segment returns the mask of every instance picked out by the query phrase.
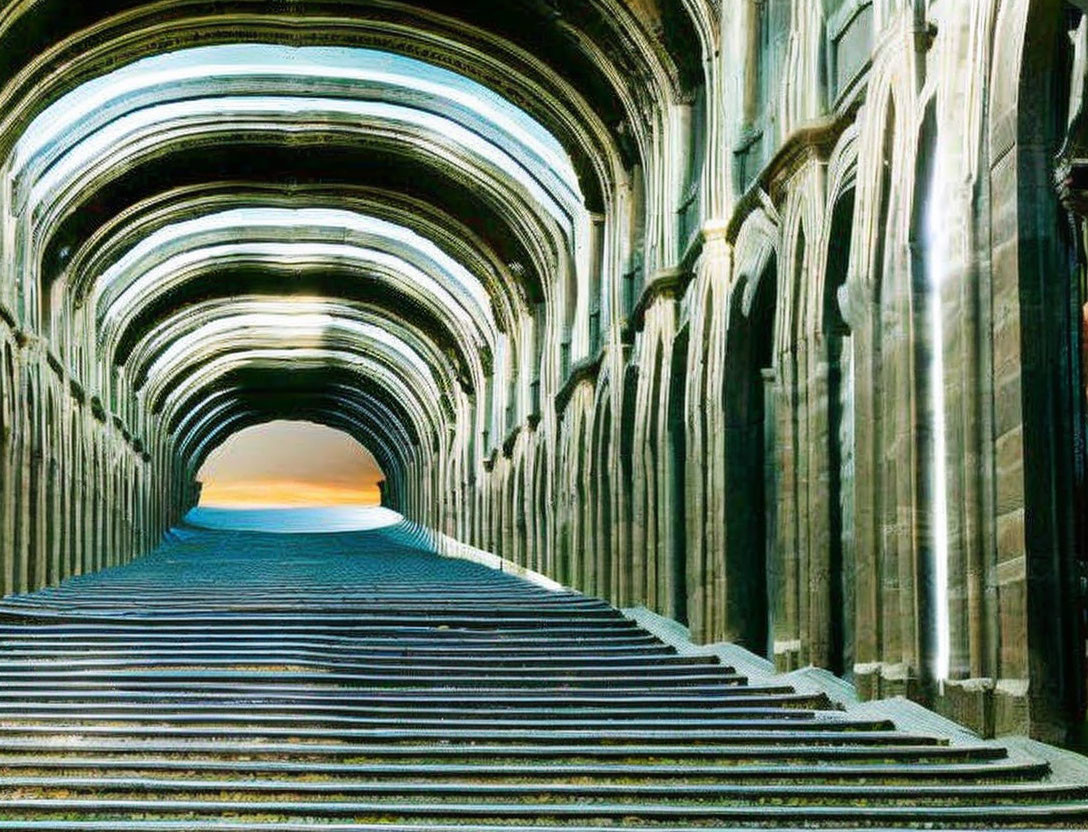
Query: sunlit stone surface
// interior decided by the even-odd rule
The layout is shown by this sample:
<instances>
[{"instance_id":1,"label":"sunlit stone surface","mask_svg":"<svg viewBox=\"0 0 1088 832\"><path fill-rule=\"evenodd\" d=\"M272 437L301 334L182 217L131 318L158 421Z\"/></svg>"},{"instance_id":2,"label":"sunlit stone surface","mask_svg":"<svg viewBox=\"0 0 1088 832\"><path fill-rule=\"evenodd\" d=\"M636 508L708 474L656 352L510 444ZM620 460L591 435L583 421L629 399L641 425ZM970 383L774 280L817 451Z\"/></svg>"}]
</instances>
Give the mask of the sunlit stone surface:
<instances>
[{"instance_id":1,"label":"sunlit stone surface","mask_svg":"<svg viewBox=\"0 0 1088 832\"><path fill-rule=\"evenodd\" d=\"M761 671L754 679L685 643L681 653L601 601L567 590L548 590L497 570L430 552L413 526L400 522L375 530L321 534L179 529L157 550L126 565L66 580L60 587L0 600L0 829L201 830L523 832L761 827L956 826L1079 824L1088 818L1083 784L1019 748L983 742L940 721L927 723L901 704L895 723L879 713L836 709L825 696ZM260 520L269 527L301 529L299 512L267 512Z\"/></svg>"},{"instance_id":2,"label":"sunlit stone surface","mask_svg":"<svg viewBox=\"0 0 1088 832\"><path fill-rule=\"evenodd\" d=\"M200 470L211 454L245 429L282 419L339 429L370 451L383 475L376 499L437 548L546 578L621 608L641 607L689 630L694 641L744 648L781 672L803 671L868 701L911 700L988 737L1020 736L1088 748L1088 251L1088 26L1088 0L91 0L0 0L0 597L26 594L127 564L156 548L200 501ZM378 516L290 514L297 528L339 528ZM217 525L227 515L199 511L190 519ZM265 515L232 515L234 523L263 524Z\"/></svg>"}]
</instances>

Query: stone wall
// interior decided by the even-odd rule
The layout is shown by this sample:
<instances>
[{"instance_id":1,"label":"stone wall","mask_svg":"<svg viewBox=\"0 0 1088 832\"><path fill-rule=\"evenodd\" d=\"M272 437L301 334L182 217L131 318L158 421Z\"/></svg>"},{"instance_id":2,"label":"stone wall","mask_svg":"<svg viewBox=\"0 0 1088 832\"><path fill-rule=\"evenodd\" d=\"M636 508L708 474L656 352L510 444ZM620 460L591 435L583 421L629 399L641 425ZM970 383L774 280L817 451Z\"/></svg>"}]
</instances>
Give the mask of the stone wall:
<instances>
[{"instance_id":1,"label":"stone wall","mask_svg":"<svg viewBox=\"0 0 1088 832\"><path fill-rule=\"evenodd\" d=\"M1081 449L1053 401L1077 389L1049 364L1071 335L1059 237L1064 220L1051 177L1060 135L1031 135L1056 118L1043 88L1070 10L1058 3L935 3L842 5L835 25L871 27L839 38L873 45L868 55L838 55L857 72L829 88L815 82L827 68L820 50L829 25L814 3L793 3L785 60L760 115L764 163L740 190L715 195L716 181L704 181L705 205L718 205L671 268L651 276L630 314L615 321L602 348L558 404L554 440L543 427L525 430L489 470L488 489L510 501L504 510L546 527L524 540L499 528L476 542L623 605L640 604L688 623L702 641L737 640L788 669L813 663L850 676L864 697L904 695L926 702L986 733L1027 732L1058 739L1083 703L1075 540L1066 526L1076 496L1069 467ZM744 88L748 14L775 4L726 4L714 59L707 62L709 111L719 116L716 172L743 162L735 142L751 132L733 95ZM936 525L946 528L948 671L938 666ZM545 511L533 511L518 472L539 466L542 445L555 473ZM938 470L934 382L943 386L943 464ZM939 512L935 470L943 472L944 511ZM937 383L932 362L939 347L943 367ZM1031 468L1032 441L1045 445Z\"/></svg>"}]
</instances>

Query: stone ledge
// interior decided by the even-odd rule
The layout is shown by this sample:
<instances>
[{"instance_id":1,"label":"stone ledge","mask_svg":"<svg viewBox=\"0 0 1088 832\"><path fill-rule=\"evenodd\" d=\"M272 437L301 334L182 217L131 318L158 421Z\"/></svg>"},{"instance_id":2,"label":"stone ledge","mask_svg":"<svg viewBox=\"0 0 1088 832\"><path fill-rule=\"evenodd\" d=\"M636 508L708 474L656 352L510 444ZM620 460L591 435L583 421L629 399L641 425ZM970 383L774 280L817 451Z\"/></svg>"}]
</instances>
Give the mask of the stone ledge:
<instances>
[{"instance_id":1,"label":"stone ledge","mask_svg":"<svg viewBox=\"0 0 1088 832\"><path fill-rule=\"evenodd\" d=\"M1014 751L1021 755L1045 761L1050 767L1050 782L1056 784L1075 784L1082 785L1088 782L1088 758L1078 753L1021 736L1002 738L1001 744L1010 749L1010 756Z\"/></svg>"},{"instance_id":2,"label":"stone ledge","mask_svg":"<svg viewBox=\"0 0 1088 832\"><path fill-rule=\"evenodd\" d=\"M902 696L897 696L861 701L855 686L826 670L811 666L784 673L776 672L773 663L740 646L726 642L701 645L692 642L688 627L641 607L622 609L624 615L675 649L682 656L713 655L755 681L788 684L801 693L825 697L833 706L859 718L879 718L891 720L899 730L922 732L947 739L951 745L992 745L1008 749L1011 758L1021 758L1047 761L1054 773L1052 779L1075 783L1088 783L1088 757L1022 736L1003 736L998 739L984 739L973 730L950 718ZM968 692L980 687L985 680L966 680L958 683L946 683L946 688L962 688Z\"/></svg>"},{"instance_id":3,"label":"stone ledge","mask_svg":"<svg viewBox=\"0 0 1088 832\"><path fill-rule=\"evenodd\" d=\"M666 618L643 607L622 609L624 615L675 649L681 656L713 655L751 679L761 681L773 679L791 685L801 693L825 696L832 705L844 709L857 703L857 696L852 685L824 670L812 667L801 668L787 673L778 673L772 662L738 645L727 642L699 645L692 642L688 628L676 621Z\"/></svg>"},{"instance_id":4,"label":"stone ledge","mask_svg":"<svg viewBox=\"0 0 1088 832\"><path fill-rule=\"evenodd\" d=\"M551 591L572 591L544 575L489 552L479 549L414 521L404 520L398 527L441 556L471 561L495 570L511 574Z\"/></svg>"},{"instance_id":5,"label":"stone ledge","mask_svg":"<svg viewBox=\"0 0 1088 832\"><path fill-rule=\"evenodd\" d=\"M566 380L554 396L555 411L557 416L562 414L573 395L574 391L580 383L587 381L594 382L600 369L604 356L604 348L591 358L585 359L574 365L571 369Z\"/></svg>"}]
</instances>

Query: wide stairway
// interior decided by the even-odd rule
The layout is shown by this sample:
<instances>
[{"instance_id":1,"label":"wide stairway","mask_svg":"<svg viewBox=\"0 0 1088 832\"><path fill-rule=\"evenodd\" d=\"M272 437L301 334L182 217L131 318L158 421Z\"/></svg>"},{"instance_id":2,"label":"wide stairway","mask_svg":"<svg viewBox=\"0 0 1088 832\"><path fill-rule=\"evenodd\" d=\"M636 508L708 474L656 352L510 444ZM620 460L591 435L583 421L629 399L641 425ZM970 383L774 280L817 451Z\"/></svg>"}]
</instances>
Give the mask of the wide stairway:
<instances>
[{"instance_id":1,"label":"wide stairway","mask_svg":"<svg viewBox=\"0 0 1088 832\"><path fill-rule=\"evenodd\" d=\"M722 829L740 826L811 827L903 827L1079 826L1088 821L1088 784L1057 782L1044 762L993 744L962 742L901 729L887 720L850 718L821 696L801 695L786 685L750 682L712 657L683 657L603 602L571 592L554 592L470 562L440 558L417 547L401 528L356 533L283 535L221 531L188 532L132 565L69 580L62 587L3 600L0 612L0 830L437 830Z\"/></svg>"}]
</instances>

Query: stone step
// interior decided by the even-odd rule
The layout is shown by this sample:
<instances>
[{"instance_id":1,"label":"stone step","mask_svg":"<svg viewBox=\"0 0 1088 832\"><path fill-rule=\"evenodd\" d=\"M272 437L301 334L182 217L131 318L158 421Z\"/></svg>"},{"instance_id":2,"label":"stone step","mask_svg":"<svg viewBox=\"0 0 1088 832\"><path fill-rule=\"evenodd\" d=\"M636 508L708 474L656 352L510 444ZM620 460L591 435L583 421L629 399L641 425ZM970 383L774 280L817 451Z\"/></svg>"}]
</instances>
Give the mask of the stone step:
<instances>
[{"instance_id":1,"label":"stone step","mask_svg":"<svg viewBox=\"0 0 1088 832\"><path fill-rule=\"evenodd\" d=\"M454 704L443 702L433 704L360 704L317 703L313 701L247 702L243 706L233 701L135 701L86 699L75 702L0 701L0 719L15 719L152 718L159 719L232 718L237 712L246 717L269 718L289 717L294 720L376 718L509 719L548 720L635 719L676 721L688 724L694 719L701 724L718 719L810 719L835 716L841 713L786 703L766 705L761 703L732 702L709 706L641 707L618 702L610 707L568 705L560 701L551 706L515 706L500 701L488 706L478 702Z\"/></svg>"},{"instance_id":2,"label":"stone step","mask_svg":"<svg viewBox=\"0 0 1088 832\"><path fill-rule=\"evenodd\" d=\"M712 692L692 691L688 689L668 689L662 694L643 691L577 691L565 689L553 693L530 690L479 688L467 693L456 690L438 691L431 688L419 689L396 688L373 691L357 688L332 688L279 684L209 686L191 682L174 690L152 685L139 690L133 686L90 688L86 685L70 684L55 688L27 686L0 688L0 703L53 700L80 701L93 698L98 700L159 701L191 700L208 701L277 701L383 705L390 704L445 706L486 704L495 708L517 705L553 708L566 707L666 707L670 704L698 707L701 703L708 709L733 707L739 704L812 701L787 686L751 686L721 687Z\"/></svg>"},{"instance_id":3,"label":"stone step","mask_svg":"<svg viewBox=\"0 0 1088 832\"><path fill-rule=\"evenodd\" d=\"M466 614L438 610L399 614L387 612L383 614L310 610L304 600L297 604L298 611L276 607L265 610L208 612L196 610L102 610L70 612L50 607L16 610L0 601L0 618L33 621L66 622L77 618L80 624L135 622L146 628L172 628L179 625L212 629L224 625L238 624L276 628L282 625L302 624L308 627L346 625L358 629L444 628L472 630L517 630L555 627L560 634L576 630L633 632L638 629L636 623L615 612L596 614L588 611L570 612L562 609L552 616L544 613L506 613L491 615L483 611Z\"/></svg>"},{"instance_id":4,"label":"stone step","mask_svg":"<svg viewBox=\"0 0 1088 832\"><path fill-rule=\"evenodd\" d=\"M432 593L418 589L401 592L299 586L297 592L247 590L243 597L226 589L215 591L180 591L175 587L146 588L136 591L109 589L44 592L4 598L4 606L33 606L54 609L63 604L77 607L108 606L113 609L131 606L143 609L164 605L174 607L205 603L226 604L233 608L246 609L256 606L297 606L302 598L312 597L319 604L334 609L355 605L386 611L393 603L400 610L460 607L489 611L537 609L590 610L613 616L617 615L616 609L597 598L569 593L551 593L524 596L519 589L503 592L466 591L461 593L436 591Z\"/></svg>"},{"instance_id":5,"label":"stone step","mask_svg":"<svg viewBox=\"0 0 1088 832\"><path fill-rule=\"evenodd\" d=\"M858 718L832 708L826 696L807 694L774 680L755 683L711 655L683 656L602 602L574 593L554 593L474 564L442 559L396 543L396 536L339 537L327 558L320 536L307 537L295 557L266 541L207 550L187 548L0 603L0 830L361 830L455 832L730 829L740 827L872 828L1073 825L1088 823L1088 785L1056 782L1046 763L995 744L948 739L878 718Z\"/></svg>"},{"instance_id":6,"label":"stone step","mask_svg":"<svg viewBox=\"0 0 1088 832\"><path fill-rule=\"evenodd\" d=\"M555 711L544 712L514 713L504 710L443 711L437 709L428 711L404 708L392 712L350 711L343 713L324 713L309 707L267 709L247 706L246 712L202 709L186 712L169 709L148 709L142 712L90 709L80 712L20 711L0 711L0 723L51 723L82 724L94 722L158 724L273 725L284 724L327 727L368 725L393 726L409 722L415 727L435 727L455 723L460 727L498 727L531 726L535 728L616 725L632 728L658 728L691 727L694 715L669 715L664 711L651 715L610 711L586 714ZM833 718L812 711L768 709L764 711L744 711L726 716L698 719L698 726L708 728L745 727L791 730L801 723L811 723L837 730L890 730L894 726L887 720L852 720Z\"/></svg>"},{"instance_id":7,"label":"stone step","mask_svg":"<svg viewBox=\"0 0 1088 832\"><path fill-rule=\"evenodd\" d=\"M472 688L471 679L457 685L454 679L424 687L409 687L407 679L403 685L354 685L330 679L331 674L252 673L246 681L207 681L195 673L172 673L164 671L160 680L107 677L92 679L52 679L49 684L53 687L81 695L88 691L115 690L151 694L184 692L216 692L229 694L241 700L260 699L271 696L302 698L309 694L378 696L383 693L404 694L410 697L446 695L456 697L478 689L484 698L496 698L508 693L509 701L535 696L561 702L568 694L574 697L597 693L625 696L642 694L654 701L668 700L669 693L719 695L731 688L743 690L743 685L687 686L623 686L616 684L575 684L576 680L520 686L516 685L480 688ZM22 698L35 698L43 689L44 680L28 679L4 682L5 694ZM779 692L792 692L787 686ZM283 682L273 682L277 678L284 678Z\"/></svg>"},{"instance_id":8,"label":"stone step","mask_svg":"<svg viewBox=\"0 0 1088 832\"><path fill-rule=\"evenodd\" d=\"M483 690L512 689L526 691L608 690L614 693L640 691L657 692L684 687L697 691L712 692L725 687L744 685L746 678L735 674L658 676L584 675L573 673L535 677L530 674L489 674L484 680L477 674L390 674L334 671L318 672L296 670L289 664L280 666L270 663L262 669L246 663L242 668L218 670L197 666L164 667L159 669L98 671L85 669L68 672L46 667L24 671L8 671L0 669L0 684L10 690L32 691L46 683L71 688L99 685L134 686L144 689L199 688L264 682L271 679L282 680L281 689L288 683L333 688L348 687L365 690L401 689L416 690L473 690L481 681L487 684Z\"/></svg>"},{"instance_id":9,"label":"stone step","mask_svg":"<svg viewBox=\"0 0 1088 832\"><path fill-rule=\"evenodd\" d=\"M405 645L478 644L500 645L507 648L513 645L537 646L560 651L566 646L618 646L647 645L660 646L660 642L641 630L595 633L584 628L575 629L519 630L500 632L493 630L458 630L447 627L400 627L364 628L348 623L321 626L300 624L260 625L241 622L222 627L177 625L165 630L159 637L179 639L234 638L248 635L266 638L271 632L286 637L309 636L341 636L374 644L388 643ZM134 634L138 637L155 637L143 621L118 620L97 624L66 623L53 626L29 625L14 627L0 625L0 638L32 632L50 635L89 637L114 637L120 633Z\"/></svg>"},{"instance_id":10,"label":"stone step","mask_svg":"<svg viewBox=\"0 0 1088 832\"><path fill-rule=\"evenodd\" d=\"M289 599L271 599L265 603L209 600L188 602L182 607L175 598L159 602L125 603L104 600L93 603L75 599L58 603L0 601L0 613L49 617L70 615L77 612L95 618L107 618L123 615L136 615L149 618L188 619L200 617L230 617L242 614L257 615L295 616L304 612L336 620L350 615L364 621L408 621L436 618L462 618L470 615L477 622L570 621L575 620L596 626L624 625L628 621L617 611L599 604L526 604L518 605L458 603L451 601L408 604L395 601L357 602L351 600L333 601L326 597L308 597L296 595Z\"/></svg>"},{"instance_id":11,"label":"stone step","mask_svg":"<svg viewBox=\"0 0 1088 832\"><path fill-rule=\"evenodd\" d=\"M865 732L892 731L894 727L888 720L854 720L819 717L801 711L796 718L785 719L769 715L759 718L709 719L699 720L696 727L691 719L641 719L614 715L574 719L559 715L543 718L510 719L501 714L473 717L455 715L430 717L423 715L397 715L383 718L354 716L322 716L301 712L286 712L278 715L243 714L130 714L126 713L9 715L0 713L0 730L7 731L30 725L36 728L55 727L57 731L82 726L115 726L130 725L176 727L194 726L204 728L245 727L251 736L261 736L264 728L287 725L308 728L339 729L339 736L353 736L344 732L344 728L373 728L393 730L410 723L413 730L454 727L458 730L517 729L589 730L634 732L651 731L723 732L728 731L789 731L798 734L819 731Z\"/></svg>"},{"instance_id":12,"label":"stone step","mask_svg":"<svg viewBox=\"0 0 1088 832\"><path fill-rule=\"evenodd\" d=\"M623 784L642 781L673 780L684 782L807 781L821 782L844 781L916 782L983 781L988 784L996 781L1037 780L1049 774L1049 766L1043 761L998 759L978 762L932 763L924 766L880 761L868 763L821 763L817 765L768 763L759 765L728 763L710 765L648 762L633 764L601 763L562 764L552 763L416 763L352 764L326 760L319 762L186 757L96 756L21 757L0 755L0 768L12 773L51 771L133 774L137 776L150 773L160 777L173 773L182 776L200 772L219 775L284 777L292 774L309 781L342 779L351 782L371 780L416 781L425 780L515 781L591 778L595 782L619 781Z\"/></svg>"},{"instance_id":13,"label":"stone step","mask_svg":"<svg viewBox=\"0 0 1088 832\"><path fill-rule=\"evenodd\" d=\"M52 735L52 742L39 736L15 737L0 733L0 753L25 753L32 749L43 755L71 753L172 755L179 754L224 755L234 758L262 757L339 758L365 757L367 761L417 759L422 761L459 759L510 760L539 759L576 761L584 759L719 760L819 760L836 761L853 760L980 761L1006 758L1005 749L988 745L953 746L923 742L895 744L887 737L888 743L796 743L782 737L771 737L781 741L771 744L758 744L753 738L732 744L615 744L605 743L461 744L420 742L395 744L249 742L218 737L214 740L182 740L85 737L77 735Z\"/></svg>"},{"instance_id":14,"label":"stone step","mask_svg":"<svg viewBox=\"0 0 1088 832\"><path fill-rule=\"evenodd\" d=\"M118 616L165 617L201 616L214 617L247 614L270 615L300 615L311 609L322 616L337 617L349 613L370 618L383 618L393 615L404 618L438 615L479 615L482 619L519 618L538 618L557 620L577 618L597 623L622 622L626 616L596 599L580 597L569 599L522 599L498 596L462 598L417 594L410 600L389 596L350 596L301 590L281 597L246 598L225 594L221 597L210 595L180 597L175 593L145 594L146 598L120 599L108 594L95 598L77 595L65 598L7 597L0 600L0 611L5 617L45 619L69 615L87 615L93 618Z\"/></svg>"},{"instance_id":15,"label":"stone step","mask_svg":"<svg viewBox=\"0 0 1088 832\"><path fill-rule=\"evenodd\" d=\"M142 799L153 795L159 800L171 800L182 794L187 799L214 800L224 791L247 795L270 795L279 800L341 801L351 799L453 799L457 802L485 799L506 803L532 801L537 804L573 800L599 802L637 803L651 798L673 801L698 801L705 804L782 803L805 799L826 805L863 803L867 806L904 803L938 805L1000 805L1010 802L1071 801L1088 799L1088 784L1045 784L1037 783L949 785L929 784L894 785L858 783L843 785L816 783L762 784L702 783L579 783L558 782L520 783L436 782L373 782L286 780L41 776L0 776L0 799L54 799L58 797L121 799Z\"/></svg>"},{"instance_id":16,"label":"stone step","mask_svg":"<svg viewBox=\"0 0 1088 832\"><path fill-rule=\"evenodd\" d=\"M182 794L188 799L215 800L223 791L248 795L272 795L278 800L320 800L333 802L354 799L452 799L456 802L486 799L507 804L530 800L536 803L572 801L636 803L649 799L727 804L760 803L774 804L806 800L826 805L863 803L866 807L904 803L938 805L1001 805L1009 802L1080 801L1088 799L1088 784L1006 783L888 785L864 783L833 785L821 783L757 784L749 783L579 783L561 782L505 783L409 781L395 782L363 782L340 780L209 779L128 777L16 776L0 776L0 800L29 798L92 797L111 799L141 799L147 796L171 800Z\"/></svg>"},{"instance_id":17,"label":"stone step","mask_svg":"<svg viewBox=\"0 0 1088 832\"><path fill-rule=\"evenodd\" d=\"M241 602L277 599L296 600L299 592L333 598L372 600L397 600L414 605L425 599L438 603L451 602L477 603L495 598L511 605L545 604L585 605L614 610L602 600L570 590L535 589L516 578L504 585L491 587L477 583L470 586L400 583L391 586L370 583L348 584L328 584L317 582L299 582L295 591L285 589L277 583L268 584L248 583L243 596L218 583L212 584L191 581L181 585L169 582L139 583L110 583L97 576L97 581L72 579L57 587L50 587L28 594L8 596L6 600L12 603L51 603L62 600L87 601L106 599L113 601L139 603L146 599L156 600L156 594L161 594L164 599L197 600L208 598L232 599Z\"/></svg>"},{"instance_id":18,"label":"stone step","mask_svg":"<svg viewBox=\"0 0 1088 832\"><path fill-rule=\"evenodd\" d=\"M349 649L355 656L411 656L415 658L477 658L496 661L588 657L602 663L632 661L636 659L651 661L667 659L709 664L718 664L716 656L678 656L673 648L662 645L568 645L562 648L547 646L469 643L464 646L429 642L398 646L396 641L372 643L369 639L312 636L305 639L276 639L263 636L240 636L232 638L199 640L199 648L210 650L252 650L305 649L340 652ZM78 655L117 651L136 655L153 653L163 649L194 650L192 646L171 635L131 633L124 637L93 637L53 639L46 638L0 639L0 652L11 655L31 655L69 652Z\"/></svg>"},{"instance_id":19,"label":"stone step","mask_svg":"<svg viewBox=\"0 0 1088 832\"><path fill-rule=\"evenodd\" d=\"M64 587L4 597L3 604L13 606L38 606L53 609L68 603L85 605L104 604L112 607L130 604L142 606L144 601L153 604L229 603L239 605L282 602L294 606L302 597L312 597L320 603L340 602L402 607L440 606L448 604L494 608L499 605L517 608L536 607L590 608L616 614L616 610L600 599L578 593L544 590L534 594L517 583L490 590L481 586L443 588L431 586L409 586L393 589L369 585L350 587L301 584L292 591L285 591L280 588L247 584L245 594L234 593L230 586L203 586L185 590L169 583L143 587L76 586L66 582Z\"/></svg>"},{"instance_id":20,"label":"stone step","mask_svg":"<svg viewBox=\"0 0 1088 832\"><path fill-rule=\"evenodd\" d=\"M577 599L587 597L576 590L550 588L527 582L518 576L502 572L486 576L481 582L479 569L489 567L474 567L472 571L443 570L442 580L422 579L411 573L414 566L399 574L385 573L384 563L379 567L384 574L358 572L359 561L340 564L343 580L327 580L312 571L338 565L322 555L323 564L305 563L302 571L292 576L287 591L282 575L264 575L253 571L241 576L233 563L212 564L245 582L246 595L270 592L283 594L293 588L322 592L371 593L398 595L410 593L434 595L438 597L463 595L471 597L505 595L520 598L539 596ZM124 569L108 570L69 578L58 586L10 597L21 598L37 598L52 594L56 595L132 591L145 592L157 590L165 592L231 594L231 589L209 570L202 570L199 574L188 570L181 574L149 559L141 565L155 569L156 574L141 577ZM274 570L285 566L284 559L274 558L267 563ZM261 567L248 551L245 555L251 566ZM416 549L420 562L426 562L431 557Z\"/></svg>"},{"instance_id":21,"label":"stone step","mask_svg":"<svg viewBox=\"0 0 1088 832\"><path fill-rule=\"evenodd\" d=\"M240 651L234 655L198 656L177 655L160 657L72 658L53 660L5 657L0 659L0 680L18 675L47 673L59 666L68 674L119 670L128 673L144 669L153 670L183 666L196 666L213 671L219 668L234 668L239 666L329 669L340 675L351 672L353 678L392 679L410 676L420 679L434 678L431 674L440 673L445 678L467 676L495 681L517 679L525 680L583 678L587 680L624 681L630 684L643 680L671 680L681 684L723 681L736 681L740 678L733 668L714 665L678 663L615 663L600 665L591 661L562 663L558 661L541 667L529 662L514 664L479 663L466 659L459 662L423 661L417 663L410 658L378 658L361 660L349 655L312 656L300 651L284 651L278 654L256 654Z\"/></svg>"},{"instance_id":22,"label":"stone step","mask_svg":"<svg viewBox=\"0 0 1088 832\"><path fill-rule=\"evenodd\" d=\"M934 824L981 823L993 827L1021 826L1033 823L1082 823L1088 820L1088 800L1072 800L1033 804L1004 804L996 812L994 806L932 805L873 806L810 804L780 805L719 805L703 803L609 803L605 802L549 803L446 802L438 803L381 801L194 800L118 799L100 798L11 798L4 801L4 811L38 815L44 814L116 817L133 814L142 818L172 815L211 815L252 816L260 819L292 816L418 820L423 818L499 821L535 820L660 821L680 821L693 827L708 821L751 824L782 821L824 825L850 823Z\"/></svg>"},{"instance_id":23,"label":"stone step","mask_svg":"<svg viewBox=\"0 0 1088 832\"><path fill-rule=\"evenodd\" d=\"M692 829L719 829L723 827L696 826L656 823L651 826L635 823L617 825L611 821L605 826L565 822L557 824L541 822L531 824L440 822L359 822L316 819L276 821L266 820L257 825L250 821L216 820L193 817L182 821L166 819L149 820L124 818L125 832L252 832L257 829L266 832L396 832L598 832L602 829L621 829L625 832L687 832ZM4 832L118 832L117 820L24 819L16 820L0 820L0 829ZM814 828L812 824L797 825L775 822L772 828L786 832L802 832ZM870 832L885 832L906 827L902 824L898 826L865 824L864 828ZM766 824L743 824L736 820L729 828L768 828ZM972 828L971 824L960 823L946 828ZM927 828L935 828L931 822Z\"/></svg>"},{"instance_id":24,"label":"stone step","mask_svg":"<svg viewBox=\"0 0 1088 832\"><path fill-rule=\"evenodd\" d=\"M99 653L93 650L64 653L46 650L39 654L29 650L0 653L0 671L41 668L59 665L76 668L131 668L188 665L198 664L210 668L243 664L308 665L316 667L359 668L388 671L402 671L406 668L417 668L422 671L471 672L483 675L516 672L535 675L562 674L572 672L625 675L668 675L736 673L735 669L712 662L692 662L677 656L623 657L599 658L591 656L519 656L512 654L497 656L462 656L370 654L364 651L272 649L253 651L245 647L236 650L216 649L192 651L180 648L173 652L143 651Z\"/></svg>"},{"instance_id":25,"label":"stone step","mask_svg":"<svg viewBox=\"0 0 1088 832\"><path fill-rule=\"evenodd\" d=\"M459 742L492 744L536 742L541 745L583 743L586 747L603 743L615 746L684 743L693 745L754 744L785 744L922 746L941 745L943 741L928 735L890 730L857 730L848 724L837 725L815 720L809 722L784 722L775 730L773 725L748 723L729 728L713 729L699 724L680 729L635 729L629 726L601 724L590 728L541 731L527 727L503 728L490 726L482 729L450 726L433 729L400 724L389 728L308 728L297 725L286 727L250 724L243 726L145 725L62 724L56 725L0 724L0 737L61 735L66 737L187 738L284 738L334 741L366 747L372 742L399 743Z\"/></svg>"},{"instance_id":26,"label":"stone step","mask_svg":"<svg viewBox=\"0 0 1088 832\"><path fill-rule=\"evenodd\" d=\"M281 575L270 581L259 580L253 575L242 576L227 565L223 574L209 578L204 575L165 573L160 580L145 582L111 580L108 571L67 579L57 586L5 596L5 600L14 603L58 603L68 599L83 600L102 598L137 601L142 595L150 598L219 599L235 599L241 602L271 598L296 599L297 595L320 595L332 598L401 599L412 602L433 598L440 601L477 601L481 599L508 600L512 603L585 603L610 608L606 601L576 590L556 589L528 582L516 576L502 573L498 579L488 576L481 582L477 576L470 581L452 579L448 586L432 582L413 582L402 577L385 582L362 578L345 583L326 583L295 576L290 579L291 587L284 587ZM232 592L231 585L220 579L225 575L245 586L245 593ZM308 564L306 568L325 568L324 564ZM272 570L279 568L276 564L269 564ZM344 568L350 572L354 565L349 565Z\"/></svg>"}]
</instances>

